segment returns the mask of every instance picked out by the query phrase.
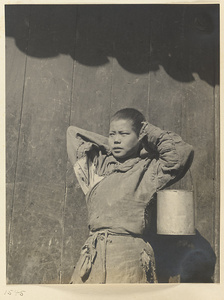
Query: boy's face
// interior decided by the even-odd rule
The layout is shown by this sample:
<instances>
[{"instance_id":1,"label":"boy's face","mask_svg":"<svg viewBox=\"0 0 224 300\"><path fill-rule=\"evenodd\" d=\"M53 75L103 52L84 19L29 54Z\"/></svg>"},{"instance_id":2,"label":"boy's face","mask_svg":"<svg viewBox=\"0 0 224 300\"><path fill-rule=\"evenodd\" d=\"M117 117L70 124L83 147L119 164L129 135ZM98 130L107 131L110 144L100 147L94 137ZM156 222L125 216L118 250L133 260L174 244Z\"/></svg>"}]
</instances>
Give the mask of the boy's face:
<instances>
[{"instance_id":1,"label":"boy's face","mask_svg":"<svg viewBox=\"0 0 224 300\"><path fill-rule=\"evenodd\" d=\"M129 158L136 157L138 154L139 145L139 141L138 137L136 133L133 129L131 120L127 120L121 119L119 120L113 120L110 125L109 139L108 140L110 149L114 157L118 159L124 160Z\"/></svg>"}]
</instances>

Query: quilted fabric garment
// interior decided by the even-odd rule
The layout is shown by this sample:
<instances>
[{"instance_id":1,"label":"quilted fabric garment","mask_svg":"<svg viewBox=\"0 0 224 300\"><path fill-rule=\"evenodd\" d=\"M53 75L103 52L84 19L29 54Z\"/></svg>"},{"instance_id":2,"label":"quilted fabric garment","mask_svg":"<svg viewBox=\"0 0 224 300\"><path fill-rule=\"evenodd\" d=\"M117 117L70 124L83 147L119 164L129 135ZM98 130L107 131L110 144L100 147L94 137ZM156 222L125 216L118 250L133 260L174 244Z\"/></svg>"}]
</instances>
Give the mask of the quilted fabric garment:
<instances>
[{"instance_id":1,"label":"quilted fabric garment","mask_svg":"<svg viewBox=\"0 0 224 300\"><path fill-rule=\"evenodd\" d=\"M193 158L193 152L192 147L183 141L177 134L162 130L148 123L145 134L145 148L139 157L128 159L122 163L118 162L111 154L107 145L107 138L101 136L73 126L68 129L67 147L69 157L81 187L86 197L88 212L88 224L90 231L90 236L81 250L81 255L74 272L71 283L131 283L156 282L155 264L153 251L150 245L144 241L143 236L146 229L146 224L150 224L145 216L150 216L150 211L146 212L157 191L165 188L183 177L190 166Z\"/></svg>"},{"instance_id":2,"label":"quilted fabric garment","mask_svg":"<svg viewBox=\"0 0 224 300\"><path fill-rule=\"evenodd\" d=\"M70 283L146 283L148 282L153 283L157 282L156 276L154 255L153 250L149 243L145 242L142 238L124 234L118 234L105 230L104 231L100 231L90 236L81 250L81 255L74 272Z\"/></svg>"}]
</instances>

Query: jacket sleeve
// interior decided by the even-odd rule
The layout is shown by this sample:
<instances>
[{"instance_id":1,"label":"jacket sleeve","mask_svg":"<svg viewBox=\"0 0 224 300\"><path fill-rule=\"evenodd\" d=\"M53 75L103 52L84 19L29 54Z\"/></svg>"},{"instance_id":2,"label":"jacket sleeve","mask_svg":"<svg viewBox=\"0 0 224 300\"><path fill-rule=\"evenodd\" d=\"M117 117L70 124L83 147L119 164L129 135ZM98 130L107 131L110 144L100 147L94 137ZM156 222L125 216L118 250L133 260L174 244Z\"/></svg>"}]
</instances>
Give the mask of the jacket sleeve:
<instances>
[{"instance_id":1,"label":"jacket sleeve","mask_svg":"<svg viewBox=\"0 0 224 300\"><path fill-rule=\"evenodd\" d=\"M108 142L108 138L93 132L88 131L74 126L70 126L67 130L67 151L70 162L71 162L73 166L77 160L85 156L89 153L94 149L100 149L105 152L109 152Z\"/></svg>"},{"instance_id":2,"label":"jacket sleeve","mask_svg":"<svg viewBox=\"0 0 224 300\"><path fill-rule=\"evenodd\" d=\"M156 181L156 189L158 190L168 186L181 179L185 175L187 171L190 167L193 160L194 153L192 146L184 142L181 137L173 132L161 130L161 129L148 123L147 122L144 132L145 136L143 139L143 144L145 148L148 152L152 151L156 151L157 155L156 160L153 161L154 166L154 170Z\"/></svg>"},{"instance_id":3,"label":"jacket sleeve","mask_svg":"<svg viewBox=\"0 0 224 300\"><path fill-rule=\"evenodd\" d=\"M96 174L96 170L97 160L99 156L103 153L109 153L109 148L107 144L108 139L101 135L73 126L70 126L67 130L67 149L68 157L72 165L77 178L80 185L85 195L92 186L102 178Z\"/></svg>"}]
</instances>

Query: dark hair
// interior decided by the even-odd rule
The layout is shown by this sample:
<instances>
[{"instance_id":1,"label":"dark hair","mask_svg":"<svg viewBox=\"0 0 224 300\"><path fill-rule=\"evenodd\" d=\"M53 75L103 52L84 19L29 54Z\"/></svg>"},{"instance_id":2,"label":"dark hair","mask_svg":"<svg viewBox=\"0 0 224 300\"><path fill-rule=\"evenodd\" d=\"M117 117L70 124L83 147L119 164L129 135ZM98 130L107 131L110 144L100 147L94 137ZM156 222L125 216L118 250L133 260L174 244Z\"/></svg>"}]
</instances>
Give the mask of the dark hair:
<instances>
[{"instance_id":1,"label":"dark hair","mask_svg":"<svg viewBox=\"0 0 224 300\"><path fill-rule=\"evenodd\" d=\"M123 119L132 121L132 126L137 135L139 135L142 126L142 122L146 121L146 120L143 114L137 110L133 108L125 108L118 111L112 116L111 121Z\"/></svg>"}]
</instances>

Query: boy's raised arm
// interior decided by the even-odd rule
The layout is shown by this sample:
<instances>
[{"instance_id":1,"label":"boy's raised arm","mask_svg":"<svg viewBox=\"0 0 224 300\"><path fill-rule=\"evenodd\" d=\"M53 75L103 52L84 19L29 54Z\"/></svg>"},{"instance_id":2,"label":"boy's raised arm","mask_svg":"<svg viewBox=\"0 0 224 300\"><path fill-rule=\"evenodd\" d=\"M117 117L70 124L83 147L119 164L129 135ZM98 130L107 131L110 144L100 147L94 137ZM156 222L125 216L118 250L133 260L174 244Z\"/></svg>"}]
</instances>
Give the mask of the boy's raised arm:
<instances>
[{"instance_id":1,"label":"boy's raised arm","mask_svg":"<svg viewBox=\"0 0 224 300\"><path fill-rule=\"evenodd\" d=\"M85 155L86 152L90 151L90 150L93 146L105 148L105 150L109 150L108 145L108 138L96 133L85 130L75 126L70 126L67 130L67 151L69 159L73 165L75 164L76 160Z\"/></svg>"},{"instance_id":2,"label":"boy's raised arm","mask_svg":"<svg viewBox=\"0 0 224 300\"><path fill-rule=\"evenodd\" d=\"M175 133L170 131L161 130L161 129L146 122L142 133L143 139L143 143L146 150L150 151L150 149L156 149L158 153L157 173L158 181L158 189L162 188L175 182L182 178L190 167L193 160L193 147L183 141L181 137Z\"/></svg>"}]
</instances>

